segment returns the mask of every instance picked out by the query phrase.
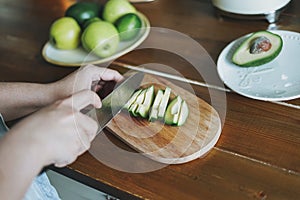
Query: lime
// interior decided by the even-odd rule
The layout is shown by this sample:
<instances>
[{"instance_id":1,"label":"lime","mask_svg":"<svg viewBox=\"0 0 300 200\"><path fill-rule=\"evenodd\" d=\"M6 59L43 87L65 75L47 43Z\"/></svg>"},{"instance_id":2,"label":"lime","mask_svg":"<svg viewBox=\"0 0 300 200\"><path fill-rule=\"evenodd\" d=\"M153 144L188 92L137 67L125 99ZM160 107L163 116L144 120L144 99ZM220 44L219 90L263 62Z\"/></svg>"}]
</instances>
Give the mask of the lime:
<instances>
[{"instance_id":1,"label":"lime","mask_svg":"<svg viewBox=\"0 0 300 200\"><path fill-rule=\"evenodd\" d=\"M117 19L117 20L115 23L115 25L120 35L120 39L124 41L125 40L130 40L134 38L139 32L141 27L142 27L142 21L138 15L134 13L130 13L126 14Z\"/></svg>"},{"instance_id":2,"label":"lime","mask_svg":"<svg viewBox=\"0 0 300 200\"><path fill-rule=\"evenodd\" d=\"M73 18L77 21L80 26L83 26L84 22L92 18L100 16L101 6L100 4L92 2L77 2L69 7L66 11L65 15Z\"/></svg>"}]
</instances>

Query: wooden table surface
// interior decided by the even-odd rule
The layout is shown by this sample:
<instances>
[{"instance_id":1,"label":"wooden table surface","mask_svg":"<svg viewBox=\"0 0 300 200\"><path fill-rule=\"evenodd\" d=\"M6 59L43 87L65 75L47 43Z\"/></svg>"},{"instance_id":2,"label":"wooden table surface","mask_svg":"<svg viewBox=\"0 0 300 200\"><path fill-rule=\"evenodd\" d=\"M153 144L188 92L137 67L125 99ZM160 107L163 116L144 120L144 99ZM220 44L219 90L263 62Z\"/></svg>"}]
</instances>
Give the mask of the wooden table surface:
<instances>
[{"instance_id":1,"label":"wooden table surface","mask_svg":"<svg viewBox=\"0 0 300 200\"><path fill-rule=\"evenodd\" d=\"M55 170L88 185L122 199L269 199L300 199L300 99L275 103L271 102L255 100L241 96L231 91L226 93L226 115L221 115L224 119L221 136L216 145L205 157L183 164L166 166L157 170L145 173L132 173L120 171L100 162L89 153L80 156L76 162L65 168ZM1 63L0 72L0 81L22 81L47 83L57 80L74 71L77 67L59 67L46 62L42 57L41 50L48 37L50 24L57 18L62 16L66 8L75 1L54 0L50 1L44 0L0 0L0 47L1 51L0 58ZM209 0L183 0L179 1L165 0L157 0L151 3L135 4L138 10L146 15L153 27L162 27L177 31L189 36L201 44L216 63L219 54L227 44L239 37L251 32L267 29L269 24L264 20L241 20L224 17L217 17L216 13ZM176 70L187 78L201 82L203 81L191 66L182 59L173 54L153 49L141 51L136 51L123 56L115 61L122 63L138 66L145 63L161 63L169 66ZM278 24L278 29L300 32L300 1L294 0L281 15ZM210 103L210 98L207 88L197 85L192 85L197 96ZM123 73L128 69L112 63L111 67ZM118 142L110 133L106 132L111 141ZM127 159L119 157L115 159ZM299 70L294 73L300 74ZM119 142L126 149L125 145Z\"/></svg>"}]
</instances>

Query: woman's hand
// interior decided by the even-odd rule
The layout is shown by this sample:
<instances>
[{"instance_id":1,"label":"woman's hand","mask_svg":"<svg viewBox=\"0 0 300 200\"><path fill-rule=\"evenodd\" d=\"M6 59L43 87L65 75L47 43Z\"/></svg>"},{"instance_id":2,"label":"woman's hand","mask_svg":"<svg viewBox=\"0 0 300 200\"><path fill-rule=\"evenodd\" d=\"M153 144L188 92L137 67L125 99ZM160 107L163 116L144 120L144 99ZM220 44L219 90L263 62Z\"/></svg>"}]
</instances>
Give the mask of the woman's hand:
<instances>
[{"instance_id":1,"label":"woman's hand","mask_svg":"<svg viewBox=\"0 0 300 200\"><path fill-rule=\"evenodd\" d=\"M107 81L113 81L118 82L122 80L123 76L118 72L117 71L92 65L88 65L83 67L64 78L52 84L53 88L53 92L57 93L59 95L58 99L67 97L72 94L85 89L89 89L96 92L100 90Z\"/></svg>"},{"instance_id":2,"label":"woman's hand","mask_svg":"<svg viewBox=\"0 0 300 200\"><path fill-rule=\"evenodd\" d=\"M117 71L109 69L98 67L91 65L83 67L60 80L56 82L48 84L28 83L15 83L11 82L7 83L0 83L0 93L1 91L0 100L0 112L4 117L5 120L10 120L22 117L31 113L41 108L51 104L60 99L67 98L73 94L86 89L90 90L97 91L101 88L106 81L113 81L117 82L123 79L123 78Z\"/></svg>"},{"instance_id":3,"label":"woman's hand","mask_svg":"<svg viewBox=\"0 0 300 200\"><path fill-rule=\"evenodd\" d=\"M83 90L68 98L60 100L49 106L42 109L26 118L12 128L9 135L14 135L16 139L16 143L19 141L28 146L28 149L34 149L32 151L38 159L36 164L44 166L51 164L55 164L56 167L61 167L71 163L80 155L84 152L89 149L91 141L93 140L96 134L98 127L97 123L91 118L81 113L80 110L88 105L92 105L98 108L101 107L101 101L97 94L89 90ZM16 149L19 145L15 144Z\"/></svg>"},{"instance_id":4,"label":"woman's hand","mask_svg":"<svg viewBox=\"0 0 300 200\"><path fill-rule=\"evenodd\" d=\"M79 111L88 105L93 105L98 108L101 107L101 101L97 94L89 90L83 90L70 97L58 101L53 104L42 109L19 122L0 140L0 158L1 162L0 169L0 190L1 198L6 199L21 199L36 175L40 172L43 167L52 164L58 167L62 167L73 162L76 158L90 147L91 142L95 136L98 128L97 122Z\"/></svg>"}]
</instances>

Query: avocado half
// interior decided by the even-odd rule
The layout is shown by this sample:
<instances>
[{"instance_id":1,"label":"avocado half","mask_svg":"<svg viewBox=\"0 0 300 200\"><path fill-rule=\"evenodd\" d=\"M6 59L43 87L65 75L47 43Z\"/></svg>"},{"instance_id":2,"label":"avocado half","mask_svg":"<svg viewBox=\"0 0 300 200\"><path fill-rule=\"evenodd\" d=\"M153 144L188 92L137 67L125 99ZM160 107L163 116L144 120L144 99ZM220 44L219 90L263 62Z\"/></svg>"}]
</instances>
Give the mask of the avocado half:
<instances>
[{"instance_id":1,"label":"avocado half","mask_svg":"<svg viewBox=\"0 0 300 200\"><path fill-rule=\"evenodd\" d=\"M275 34L268 31L259 31L254 33L246 39L242 43L235 51L233 54L232 61L234 64L245 67L257 66L265 64L271 61L278 56L282 49L283 43L282 37L276 34ZM267 38L270 43L271 43L271 47L267 51L263 51L259 53L251 53L251 48L255 40L262 37Z\"/></svg>"}]
</instances>

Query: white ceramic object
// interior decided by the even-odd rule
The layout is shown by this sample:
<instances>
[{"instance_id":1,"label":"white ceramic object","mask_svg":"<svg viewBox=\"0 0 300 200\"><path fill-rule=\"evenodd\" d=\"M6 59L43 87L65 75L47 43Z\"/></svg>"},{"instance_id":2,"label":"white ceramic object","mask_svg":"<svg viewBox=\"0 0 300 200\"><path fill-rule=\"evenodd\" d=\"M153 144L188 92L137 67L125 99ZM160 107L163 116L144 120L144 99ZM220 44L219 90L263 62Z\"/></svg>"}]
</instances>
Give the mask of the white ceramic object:
<instances>
[{"instance_id":1,"label":"white ceramic object","mask_svg":"<svg viewBox=\"0 0 300 200\"><path fill-rule=\"evenodd\" d=\"M108 62L113 60L133 50L138 46L146 39L149 34L150 30L150 22L142 13L138 13L142 21L142 27L138 35L134 39L127 41L121 41L115 54L111 56L105 58L101 58L93 54L86 51L81 47L71 50L60 50L56 48L49 42L46 43L43 48L42 53L43 56L46 61L53 64L63 66L78 67L82 65L91 64L99 64Z\"/></svg>"},{"instance_id":2,"label":"white ceramic object","mask_svg":"<svg viewBox=\"0 0 300 200\"><path fill-rule=\"evenodd\" d=\"M291 0L242 0L212 0L212 2L218 12L216 12L220 15L228 16L233 18L244 19L266 19L270 24L277 22L281 13Z\"/></svg>"},{"instance_id":3,"label":"white ceramic object","mask_svg":"<svg viewBox=\"0 0 300 200\"><path fill-rule=\"evenodd\" d=\"M274 30L272 32L281 36L283 40L283 48L279 55L272 61L263 65L255 67L241 67L232 63L232 57L233 53L240 45L245 38L250 36L250 34L242 37L232 42L227 46L224 49L219 56L217 63L217 67L218 73L222 81L230 88L237 93L250 98L269 101L279 101L295 99L300 97L300 72L299 68L300 58L300 33L280 30Z\"/></svg>"},{"instance_id":4,"label":"white ceramic object","mask_svg":"<svg viewBox=\"0 0 300 200\"><path fill-rule=\"evenodd\" d=\"M254 15L257 14L264 14L278 10L282 8L288 4L291 0L212 0L213 5L222 10L228 12L238 14Z\"/></svg>"}]
</instances>

